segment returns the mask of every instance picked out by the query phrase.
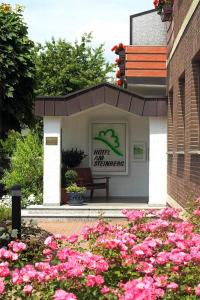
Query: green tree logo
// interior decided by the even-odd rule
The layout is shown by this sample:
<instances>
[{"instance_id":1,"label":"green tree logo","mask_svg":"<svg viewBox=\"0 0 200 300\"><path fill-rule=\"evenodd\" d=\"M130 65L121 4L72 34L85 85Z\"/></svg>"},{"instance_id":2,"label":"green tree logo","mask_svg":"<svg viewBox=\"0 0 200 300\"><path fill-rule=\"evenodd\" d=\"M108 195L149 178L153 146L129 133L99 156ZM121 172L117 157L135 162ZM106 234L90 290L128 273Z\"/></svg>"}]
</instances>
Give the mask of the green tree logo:
<instances>
[{"instance_id":1,"label":"green tree logo","mask_svg":"<svg viewBox=\"0 0 200 300\"><path fill-rule=\"evenodd\" d=\"M104 131L103 130L99 131L98 135L94 137L94 140L97 140L102 142L108 146L113 152L119 156L123 156L122 152L119 149L120 146L119 137L115 131L114 129L110 129L110 128Z\"/></svg>"}]
</instances>

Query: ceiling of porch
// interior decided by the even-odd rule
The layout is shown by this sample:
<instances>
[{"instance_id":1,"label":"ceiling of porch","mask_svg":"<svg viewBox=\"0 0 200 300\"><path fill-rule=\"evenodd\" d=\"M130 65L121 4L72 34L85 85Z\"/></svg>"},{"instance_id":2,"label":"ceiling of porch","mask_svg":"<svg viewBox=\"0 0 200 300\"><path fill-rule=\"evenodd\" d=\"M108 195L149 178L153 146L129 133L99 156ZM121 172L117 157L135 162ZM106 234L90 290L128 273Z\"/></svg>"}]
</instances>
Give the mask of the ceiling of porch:
<instances>
[{"instance_id":1,"label":"ceiling of porch","mask_svg":"<svg viewBox=\"0 0 200 300\"><path fill-rule=\"evenodd\" d=\"M116 86L108 83L101 83L101 84L88 88L69 94L65 96L40 96L36 98L34 110L34 114L37 116L69 116L102 104L105 103L131 113L142 116L167 116L167 97L143 97L125 89Z\"/></svg>"}]
</instances>

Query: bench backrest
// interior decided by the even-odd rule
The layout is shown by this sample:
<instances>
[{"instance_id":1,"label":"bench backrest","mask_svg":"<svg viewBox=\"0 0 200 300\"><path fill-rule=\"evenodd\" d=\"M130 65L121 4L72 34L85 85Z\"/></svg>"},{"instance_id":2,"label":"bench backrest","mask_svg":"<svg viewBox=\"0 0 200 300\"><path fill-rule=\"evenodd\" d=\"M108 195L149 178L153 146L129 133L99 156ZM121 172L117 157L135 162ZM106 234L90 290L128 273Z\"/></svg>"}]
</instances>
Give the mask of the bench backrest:
<instances>
[{"instance_id":1,"label":"bench backrest","mask_svg":"<svg viewBox=\"0 0 200 300\"><path fill-rule=\"evenodd\" d=\"M77 181L83 185L93 184L93 180L92 175L91 168L77 168L75 169L78 175Z\"/></svg>"}]
</instances>

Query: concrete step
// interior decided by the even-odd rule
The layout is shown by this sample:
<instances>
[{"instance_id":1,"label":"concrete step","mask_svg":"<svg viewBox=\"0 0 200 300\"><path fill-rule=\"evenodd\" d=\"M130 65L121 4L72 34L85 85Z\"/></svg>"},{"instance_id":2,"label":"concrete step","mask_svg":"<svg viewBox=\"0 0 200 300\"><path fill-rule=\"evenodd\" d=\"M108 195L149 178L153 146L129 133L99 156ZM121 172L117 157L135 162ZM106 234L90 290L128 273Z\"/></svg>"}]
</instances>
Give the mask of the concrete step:
<instances>
[{"instance_id":1,"label":"concrete step","mask_svg":"<svg viewBox=\"0 0 200 300\"><path fill-rule=\"evenodd\" d=\"M30 206L26 209L22 209L22 218L56 218L60 219L67 218L97 218L101 217L110 218L124 218L126 217L122 214L122 210L125 209L131 210L136 209L138 210L160 209L164 207L151 207L147 204L139 204L135 203L133 204L125 203L119 204L121 203L114 203L110 204L106 203L94 203L96 204L91 204L79 206L71 206L67 205L59 206L48 206L38 205Z\"/></svg>"}]
</instances>

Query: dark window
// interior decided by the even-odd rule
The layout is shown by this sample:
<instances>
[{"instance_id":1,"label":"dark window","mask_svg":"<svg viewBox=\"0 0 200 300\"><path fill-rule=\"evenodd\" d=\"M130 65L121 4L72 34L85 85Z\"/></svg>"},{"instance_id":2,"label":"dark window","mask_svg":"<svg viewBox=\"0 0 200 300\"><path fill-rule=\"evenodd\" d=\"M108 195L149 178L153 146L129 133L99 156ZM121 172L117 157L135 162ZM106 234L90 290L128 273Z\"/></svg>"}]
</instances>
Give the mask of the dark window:
<instances>
[{"instance_id":1,"label":"dark window","mask_svg":"<svg viewBox=\"0 0 200 300\"><path fill-rule=\"evenodd\" d=\"M185 75L184 75L179 79L179 84L178 103L178 107L177 124L177 151L184 151L185 137Z\"/></svg>"},{"instance_id":2,"label":"dark window","mask_svg":"<svg viewBox=\"0 0 200 300\"><path fill-rule=\"evenodd\" d=\"M192 62L192 70L193 74L191 90L190 113L190 151L194 152L200 150L200 63L197 59Z\"/></svg>"},{"instance_id":3,"label":"dark window","mask_svg":"<svg viewBox=\"0 0 200 300\"><path fill-rule=\"evenodd\" d=\"M168 98L168 152L172 152L173 150L173 91L172 89L169 93Z\"/></svg>"}]
</instances>

